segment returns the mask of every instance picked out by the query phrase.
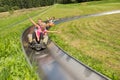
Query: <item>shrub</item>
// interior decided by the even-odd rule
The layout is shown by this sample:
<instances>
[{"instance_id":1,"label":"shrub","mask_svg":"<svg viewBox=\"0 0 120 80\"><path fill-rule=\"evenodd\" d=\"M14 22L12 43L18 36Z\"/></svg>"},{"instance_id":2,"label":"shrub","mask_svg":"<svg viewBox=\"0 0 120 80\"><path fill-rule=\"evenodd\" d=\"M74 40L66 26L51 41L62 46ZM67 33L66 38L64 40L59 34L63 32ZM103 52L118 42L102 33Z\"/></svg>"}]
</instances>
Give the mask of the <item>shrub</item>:
<instances>
[{"instance_id":1,"label":"shrub","mask_svg":"<svg viewBox=\"0 0 120 80\"><path fill-rule=\"evenodd\" d=\"M13 6L12 9L17 10L20 8L17 6Z\"/></svg>"},{"instance_id":2,"label":"shrub","mask_svg":"<svg viewBox=\"0 0 120 80\"><path fill-rule=\"evenodd\" d=\"M0 12L5 12L6 10L4 7L0 7Z\"/></svg>"}]
</instances>

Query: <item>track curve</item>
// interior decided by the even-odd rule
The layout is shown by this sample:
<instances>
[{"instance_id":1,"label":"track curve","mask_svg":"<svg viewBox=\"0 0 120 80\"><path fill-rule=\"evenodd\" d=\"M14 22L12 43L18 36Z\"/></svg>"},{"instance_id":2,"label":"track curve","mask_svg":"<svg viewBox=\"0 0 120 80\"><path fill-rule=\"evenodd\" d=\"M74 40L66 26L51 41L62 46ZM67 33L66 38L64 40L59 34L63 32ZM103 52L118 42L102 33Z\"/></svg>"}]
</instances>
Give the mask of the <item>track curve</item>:
<instances>
[{"instance_id":1,"label":"track curve","mask_svg":"<svg viewBox=\"0 0 120 80\"><path fill-rule=\"evenodd\" d=\"M47 47L47 49L43 50L38 52L32 49L28 46L28 42L27 35L33 31L33 27L28 27L30 28L26 29L22 35L22 37L21 39L22 45L26 58L30 65L33 63L35 63L38 67L37 72L42 80L110 80L110 79L103 75L95 71L81 62L75 59L69 55L63 50L56 45L51 41L49 41L49 43ZM68 18L64 18L56 21L55 23L57 24L68 21L74 20L76 19L90 17L95 16L99 16L111 14L120 13L120 10L116 10L118 11L113 11L96 14L93 14L81 16L77 16Z\"/></svg>"}]
</instances>

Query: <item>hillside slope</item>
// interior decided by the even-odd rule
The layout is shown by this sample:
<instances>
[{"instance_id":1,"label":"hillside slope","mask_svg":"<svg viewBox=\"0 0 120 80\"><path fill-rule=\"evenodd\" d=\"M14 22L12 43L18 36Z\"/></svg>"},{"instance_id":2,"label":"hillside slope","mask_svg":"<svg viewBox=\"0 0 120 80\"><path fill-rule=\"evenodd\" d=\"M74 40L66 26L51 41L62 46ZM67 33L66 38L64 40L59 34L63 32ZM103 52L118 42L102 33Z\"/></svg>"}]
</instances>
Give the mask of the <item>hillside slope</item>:
<instances>
[{"instance_id":1,"label":"hillside slope","mask_svg":"<svg viewBox=\"0 0 120 80\"><path fill-rule=\"evenodd\" d=\"M90 2L88 3L68 4L67 5L57 4L52 7L48 9L47 8L49 7L41 8L29 9L28 11L26 10L13 12L15 13L11 15L8 13L0 13L0 64L2 64L0 67L0 79L5 80L19 80L17 79L24 80L36 80L37 78L36 74L35 74L34 70L36 67L32 70L26 61L22 51L20 41L20 37L23 31L28 27L32 25L27 18L27 14L34 17L33 18L36 22L38 18L43 18L41 19L46 20L46 17L56 16L54 17L58 18L68 17L72 16L89 14L101 12L105 11L116 10L120 8L120 4L119 2L101 3ZM118 56L119 48L119 38L117 38L119 34L119 29L115 29L118 28L119 24L119 15L113 15L113 17L109 16L100 18L91 19L91 18L87 20L88 19L77 20L73 22L58 25L62 27L55 27L55 29L61 30L62 33L58 35L52 35L51 38L62 47L69 52L73 56L78 59L83 61L84 62L88 65L92 66L92 67L106 75L115 80L119 79L119 72L117 70L119 67L118 61L115 59L119 60ZM103 50L103 56L105 53L106 54L102 61L100 57L92 56L94 54L102 56L102 55L100 55L102 52L102 48ZM113 31L113 33L114 37L105 37L111 33L112 29L117 30L115 31L117 32ZM112 61L107 63L104 60L107 56L108 61ZM65 36L67 36L69 36L69 35L73 37L67 37L69 41L66 41L66 40ZM77 40L71 40L74 42L70 42L71 38L75 39ZM100 34L103 29L105 33ZM65 38L63 40L66 42L61 41L61 38ZM96 50L94 52L94 50L96 46L98 46ZM111 28L109 28L103 27L101 26L106 26ZM86 47L86 45L92 46L91 47ZM115 51L116 52L114 56L112 55ZM89 30L90 27L90 31L88 32L85 30ZM108 63L109 66L105 67ZM116 28L113 28L114 24ZM95 42L95 45L93 45L93 42ZM94 49L88 49L92 47ZM76 53L79 51L80 49L80 53ZM77 45L78 43L82 45ZM105 47L105 49L104 49L101 47ZM82 49L84 51L81 51L81 47ZM97 66L99 68L94 68ZM103 21L105 21L104 25ZM79 33L82 35L78 35ZM110 53L109 55L109 51L110 49ZM108 68L107 72L106 68ZM71 26L68 28L66 27ZM86 43L84 42L89 41ZM73 31L70 30L73 29ZM65 33L64 37L63 35ZM115 47L112 46L115 45ZM112 65L115 64L115 66ZM69 34L72 33L74 34ZM77 38L76 37L78 34ZM110 41L108 40L111 39ZM75 44L76 41L76 46ZM105 43L107 44L102 44Z\"/></svg>"}]
</instances>

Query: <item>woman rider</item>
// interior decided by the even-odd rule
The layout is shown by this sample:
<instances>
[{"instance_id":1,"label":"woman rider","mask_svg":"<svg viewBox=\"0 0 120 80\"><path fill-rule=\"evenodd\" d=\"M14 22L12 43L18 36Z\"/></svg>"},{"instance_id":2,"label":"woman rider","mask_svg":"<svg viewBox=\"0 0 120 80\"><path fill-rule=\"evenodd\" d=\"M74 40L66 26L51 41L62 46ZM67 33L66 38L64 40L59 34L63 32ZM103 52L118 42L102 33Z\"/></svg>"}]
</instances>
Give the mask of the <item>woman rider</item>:
<instances>
[{"instance_id":1,"label":"woman rider","mask_svg":"<svg viewBox=\"0 0 120 80\"><path fill-rule=\"evenodd\" d=\"M44 22L43 23L41 19L38 20L38 24L33 21L32 18L29 18L29 19L35 26L35 34L37 39L36 40L39 44L40 40L40 37L41 39L43 34L43 41L46 45L47 44L48 38L48 37L47 33L50 32L58 32L56 31L50 31L46 30L46 24ZM41 34L42 34L42 35L41 36Z\"/></svg>"}]
</instances>

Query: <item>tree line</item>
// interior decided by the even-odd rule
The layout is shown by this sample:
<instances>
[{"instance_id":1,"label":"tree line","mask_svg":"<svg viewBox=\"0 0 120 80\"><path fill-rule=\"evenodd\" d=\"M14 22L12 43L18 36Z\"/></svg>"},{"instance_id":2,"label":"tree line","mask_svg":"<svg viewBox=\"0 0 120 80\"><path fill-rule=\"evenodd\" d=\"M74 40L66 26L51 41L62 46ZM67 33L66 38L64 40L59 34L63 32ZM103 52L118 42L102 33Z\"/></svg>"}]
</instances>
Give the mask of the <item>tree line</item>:
<instances>
[{"instance_id":1,"label":"tree line","mask_svg":"<svg viewBox=\"0 0 120 80\"><path fill-rule=\"evenodd\" d=\"M0 0L0 12L8 11L11 10L15 10L25 8L39 7L43 6L47 6L52 5L56 3L64 4L71 3L76 3L90 1L95 1L93 0Z\"/></svg>"}]
</instances>

